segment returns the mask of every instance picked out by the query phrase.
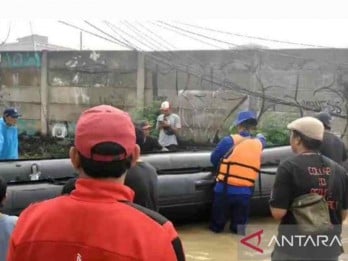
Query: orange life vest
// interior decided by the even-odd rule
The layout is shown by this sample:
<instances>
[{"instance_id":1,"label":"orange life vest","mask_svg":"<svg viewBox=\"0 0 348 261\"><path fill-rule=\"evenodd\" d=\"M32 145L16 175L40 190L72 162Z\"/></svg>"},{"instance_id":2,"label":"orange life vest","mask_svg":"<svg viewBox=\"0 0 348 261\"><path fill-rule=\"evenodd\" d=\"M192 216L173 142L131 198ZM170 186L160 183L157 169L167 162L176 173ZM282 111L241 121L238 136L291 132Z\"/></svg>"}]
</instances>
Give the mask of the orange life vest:
<instances>
[{"instance_id":1,"label":"orange life vest","mask_svg":"<svg viewBox=\"0 0 348 261\"><path fill-rule=\"evenodd\" d=\"M255 181L258 176L261 164L262 147L262 143L259 139L249 138L245 138L240 135L231 135L234 142L232 150L227 153L220 162L219 169L217 177L217 181L223 182L233 186L246 187L250 187L254 186Z\"/></svg>"}]
</instances>

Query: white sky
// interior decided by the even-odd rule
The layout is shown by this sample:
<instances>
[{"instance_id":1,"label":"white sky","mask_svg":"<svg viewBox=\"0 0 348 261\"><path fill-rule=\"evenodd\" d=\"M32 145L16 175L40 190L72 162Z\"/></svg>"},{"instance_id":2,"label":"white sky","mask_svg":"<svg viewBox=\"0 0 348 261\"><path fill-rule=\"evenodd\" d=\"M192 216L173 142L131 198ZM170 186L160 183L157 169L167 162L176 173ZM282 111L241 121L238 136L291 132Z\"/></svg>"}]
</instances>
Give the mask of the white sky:
<instances>
[{"instance_id":1,"label":"white sky","mask_svg":"<svg viewBox=\"0 0 348 261\"><path fill-rule=\"evenodd\" d=\"M192 31L232 43L226 44L212 41L198 37L198 38L211 43L225 49L235 45L254 44L266 46L273 48L303 48L303 46L283 44L249 38L213 33L178 25L177 21L216 29L229 32L278 40L296 42L338 48L348 48L348 38L347 34L348 22L348 5L345 1L281 0L228 0L203 1L187 0L147 0L139 1L125 0L121 1L111 0L86 1L62 0L36 0L28 1L11 0L11 3L1 4L2 13L0 21L0 42L5 39L9 25L11 25L10 37L7 42L15 42L18 37L34 34L48 35L50 43L78 49L80 44L80 34L79 30L71 28L56 21L63 20L91 31L98 32L82 21L86 19L114 36L116 36L103 21L107 20L128 33L135 34L120 21L126 20L143 32L154 37L139 25L139 23L145 26L169 42L173 46L166 49L214 49L214 47L193 40L153 24L154 20L160 20L183 27ZM125 49L120 46L83 33L83 49ZM142 45L133 39L132 44L140 45L142 49L151 50L151 48ZM123 32L123 37L130 39Z\"/></svg>"}]
</instances>

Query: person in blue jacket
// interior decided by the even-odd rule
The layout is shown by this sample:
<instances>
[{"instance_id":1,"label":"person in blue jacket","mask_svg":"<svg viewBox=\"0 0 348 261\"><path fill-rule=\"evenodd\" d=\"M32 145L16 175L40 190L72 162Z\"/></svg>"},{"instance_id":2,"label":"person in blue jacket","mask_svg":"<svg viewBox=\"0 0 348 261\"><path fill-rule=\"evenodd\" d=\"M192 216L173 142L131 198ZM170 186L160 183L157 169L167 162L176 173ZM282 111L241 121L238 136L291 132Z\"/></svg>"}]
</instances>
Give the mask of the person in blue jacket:
<instances>
[{"instance_id":1,"label":"person in blue jacket","mask_svg":"<svg viewBox=\"0 0 348 261\"><path fill-rule=\"evenodd\" d=\"M16 108L8 108L3 111L3 116L0 120L0 160L5 160L18 159L18 130L16 125L18 117L20 116Z\"/></svg>"},{"instance_id":2,"label":"person in blue jacket","mask_svg":"<svg viewBox=\"0 0 348 261\"><path fill-rule=\"evenodd\" d=\"M214 233L222 232L229 217L231 218L230 229L232 233L243 234L245 233L245 228L248 218L250 199L253 193L253 186L235 185L228 182L223 182L218 178L222 175L217 175L217 182L214 188L214 199L212 209L212 216L210 224L210 228ZM252 137L251 131L257 127L257 119L255 114L251 111L241 111L237 116L237 117L233 124L237 129L237 135L229 135L223 138L217 145L211 156L211 161L217 174L220 174L220 160L229 158L232 154L231 149L236 146L243 143L237 140L257 139L259 142L261 151L266 145L266 138L261 134L257 134L256 137ZM237 155L239 159L248 158L247 153L253 153L250 151L242 152L239 150L243 155ZM241 231L237 230L238 225L242 227ZM242 175L242 173L232 173L235 175ZM246 147L242 150L245 151Z\"/></svg>"}]
</instances>

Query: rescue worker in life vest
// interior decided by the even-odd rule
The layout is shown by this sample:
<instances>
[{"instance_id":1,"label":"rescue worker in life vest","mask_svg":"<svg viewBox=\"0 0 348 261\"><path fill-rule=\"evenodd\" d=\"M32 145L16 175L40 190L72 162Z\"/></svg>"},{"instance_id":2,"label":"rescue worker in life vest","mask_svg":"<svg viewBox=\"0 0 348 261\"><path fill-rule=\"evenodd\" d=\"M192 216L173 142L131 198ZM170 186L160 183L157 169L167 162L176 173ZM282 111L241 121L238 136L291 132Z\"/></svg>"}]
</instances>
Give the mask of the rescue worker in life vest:
<instances>
[{"instance_id":1,"label":"rescue worker in life vest","mask_svg":"<svg viewBox=\"0 0 348 261\"><path fill-rule=\"evenodd\" d=\"M252 138L251 131L256 129L257 123L256 115L251 111L241 111L234 122L234 124L237 128L238 134L226 136L219 143L211 155L211 161L216 170L217 175L216 180L217 181L214 190L214 199L212 209L212 215L210 224L210 228L214 233L222 232L228 219L231 218L230 231L237 234L245 234L245 227L248 221L250 200L254 190L254 183L258 176L261 163L261 157L262 151L266 144L266 139L261 133Z\"/></svg>"}]
</instances>

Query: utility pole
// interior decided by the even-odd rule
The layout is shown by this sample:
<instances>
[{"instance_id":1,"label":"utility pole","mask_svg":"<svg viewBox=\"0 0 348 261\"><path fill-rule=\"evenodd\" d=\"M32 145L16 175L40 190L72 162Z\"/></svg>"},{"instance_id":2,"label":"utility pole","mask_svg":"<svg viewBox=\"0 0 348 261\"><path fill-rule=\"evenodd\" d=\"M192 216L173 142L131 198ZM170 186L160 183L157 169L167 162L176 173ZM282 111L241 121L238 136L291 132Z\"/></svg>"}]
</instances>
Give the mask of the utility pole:
<instances>
[{"instance_id":1,"label":"utility pole","mask_svg":"<svg viewBox=\"0 0 348 261\"><path fill-rule=\"evenodd\" d=\"M80 52L82 49L82 44L83 40L82 35L82 31L80 31Z\"/></svg>"}]
</instances>

